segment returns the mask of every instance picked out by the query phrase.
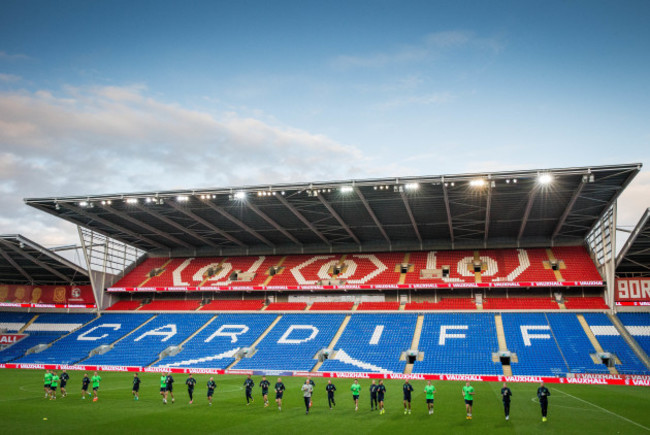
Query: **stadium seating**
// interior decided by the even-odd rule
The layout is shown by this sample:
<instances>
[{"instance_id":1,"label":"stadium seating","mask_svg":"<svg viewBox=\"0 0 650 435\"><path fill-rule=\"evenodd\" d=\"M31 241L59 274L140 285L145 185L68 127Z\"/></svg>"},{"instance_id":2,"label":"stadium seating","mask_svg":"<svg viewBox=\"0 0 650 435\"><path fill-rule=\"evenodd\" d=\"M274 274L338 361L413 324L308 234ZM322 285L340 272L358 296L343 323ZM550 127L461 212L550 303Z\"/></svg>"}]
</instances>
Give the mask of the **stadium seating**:
<instances>
[{"instance_id":1,"label":"stadium seating","mask_svg":"<svg viewBox=\"0 0 650 435\"><path fill-rule=\"evenodd\" d=\"M271 303L267 306L266 311L303 311L307 308L307 303L303 302L274 302L276 303Z\"/></svg>"},{"instance_id":2,"label":"stadium seating","mask_svg":"<svg viewBox=\"0 0 650 435\"><path fill-rule=\"evenodd\" d=\"M604 313L585 313L584 317L605 352L610 352L615 354L621 360L621 365L615 365L620 374L650 374L650 372L639 359L634 352L628 345L615 327Z\"/></svg>"},{"instance_id":3,"label":"stadium seating","mask_svg":"<svg viewBox=\"0 0 650 435\"><path fill-rule=\"evenodd\" d=\"M147 366L159 359L160 353L168 347L178 345L186 339L212 318L211 314L161 314L127 337L118 342L111 350L106 353L88 358L84 363L92 365L110 365Z\"/></svg>"},{"instance_id":4,"label":"stadium seating","mask_svg":"<svg viewBox=\"0 0 650 435\"><path fill-rule=\"evenodd\" d=\"M335 346L335 356L323 362L319 370L324 371L386 373L403 373L406 364L405 360L400 361L401 352L410 349L417 318L416 314L375 314L365 313L353 315Z\"/></svg>"},{"instance_id":5,"label":"stadium seating","mask_svg":"<svg viewBox=\"0 0 650 435\"><path fill-rule=\"evenodd\" d=\"M647 313L619 313L618 316L621 321L629 332L643 349L647 355L650 355L650 313L646 312Z\"/></svg>"},{"instance_id":6,"label":"stadium seating","mask_svg":"<svg viewBox=\"0 0 650 435\"><path fill-rule=\"evenodd\" d=\"M357 306L357 311L392 311L399 310L400 304L399 302L362 302Z\"/></svg>"},{"instance_id":7,"label":"stadium seating","mask_svg":"<svg viewBox=\"0 0 650 435\"><path fill-rule=\"evenodd\" d=\"M34 317L34 314L27 313L21 312L0 312L0 331L5 331L10 333L14 333L19 331L27 323Z\"/></svg>"},{"instance_id":8,"label":"stadium seating","mask_svg":"<svg viewBox=\"0 0 650 435\"><path fill-rule=\"evenodd\" d=\"M234 362L236 353L243 348L251 346L254 342L271 324L278 317L273 314L261 314L226 314L220 315L205 328L186 343L181 352L174 356L166 357L154 365L158 367L218 368L224 369Z\"/></svg>"},{"instance_id":9,"label":"stadium seating","mask_svg":"<svg viewBox=\"0 0 650 435\"><path fill-rule=\"evenodd\" d=\"M196 311L200 307L201 301L199 300L158 300L142 306L139 311L154 311L158 312L163 311Z\"/></svg>"},{"instance_id":10,"label":"stadium seating","mask_svg":"<svg viewBox=\"0 0 650 435\"><path fill-rule=\"evenodd\" d=\"M599 297L572 297L570 298L565 298L564 304L567 309L576 310L588 310L592 309L605 310L609 309L603 298Z\"/></svg>"},{"instance_id":11,"label":"stadium seating","mask_svg":"<svg viewBox=\"0 0 650 435\"><path fill-rule=\"evenodd\" d=\"M575 313L547 313L546 316L556 341L568 366L571 373L610 373L604 364L595 364L589 355L596 352L584 331Z\"/></svg>"},{"instance_id":12,"label":"stadium seating","mask_svg":"<svg viewBox=\"0 0 650 435\"><path fill-rule=\"evenodd\" d=\"M207 304L203 305L200 309L200 311L260 311L264 305L264 300L214 300Z\"/></svg>"},{"instance_id":13,"label":"stadium seating","mask_svg":"<svg viewBox=\"0 0 650 435\"><path fill-rule=\"evenodd\" d=\"M418 350L424 353L424 360L416 361L413 368L413 373L490 374L503 374L501 364L492 362L492 353L498 351L498 343L494 315L486 313L441 313L437 314L425 314Z\"/></svg>"},{"instance_id":14,"label":"stadium seating","mask_svg":"<svg viewBox=\"0 0 650 435\"><path fill-rule=\"evenodd\" d=\"M33 347L42 344L49 344L62 336L59 334L38 334L34 335L29 335L16 343L1 351L0 352L0 363L6 363L18 358L22 357L25 353L27 351Z\"/></svg>"},{"instance_id":15,"label":"stadium seating","mask_svg":"<svg viewBox=\"0 0 650 435\"><path fill-rule=\"evenodd\" d=\"M116 314L105 314L76 331L64 337L51 347L39 353L30 354L13 362L24 363L55 364L73 364L86 358L93 349L102 345L110 344L132 331L146 321L150 319L151 315L137 314Z\"/></svg>"},{"instance_id":16,"label":"stadium seating","mask_svg":"<svg viewBox=\"0 0 650 435\"><path fill-rule=\"evenodd\" d=\"M405 304L404 310L415 311L438 310L448 310L452 311L461 310L476 310L474 299L466 298L442 298L438 303L430 302L413 302Z\"/></svg>"},{"instance_id":17,"label":"stadium seating","mask_svg":"<svg viewBox=\"0 0 650 435\"><path fill-rule=\"evenodd\" d=\"M142 305L142 301L136 300L121 300L106 309L108 311L134 311Z\"/></svg>"},{"instance_id":18,"label":"stadium seating","mask_svg":"<svg viewBox=\"0 0 650 435\"><path fill-rule=\"evenodd\" d=\"M558 310L559 306L555 300L550 298L538 298L532 297L526 298L522 297L516 298L498 298L488 297L483 300L483 309L490 310Z\"/></svg>"},{"instance_id":19,"label":"stadium seating","mask_svg":"<svg viewBox=\"0 0 650 435\"><path fill-rule=\"evenodd\" d=\"M215 286L233 288L265 285L271 287L286 288L321 285L321 281L339 280L348 285L393 286L399 284L441 284L516 283L572 281L582 282L603 281L586 249L582 246L570 247L522 249L496 249L472 251L434 251L350 254L346 255L339 254L272 256L177 258L172 259L156 258L147 259L112 287L119 288L143 287L152 289L169 287L180 288L210 287ZM420 274L423 269L441 270L444 265L450 269L448 277L425 278ZM234 280L233 273L238 270L251 274L253 279L245 281ZM412 266L409 272L402 274L398 266L406 262ZM481 272L475 273L472 264L476 258L481 261ZM281 265L282 270L270 277L269 268ZM553 258L559 262L557 271L552 270L549 262ZM343 266L339 274L330 274L334 266Z\"/></svg>"},{"instance_id":20,"label":"stadium seating","mask_svg":"<svg viewBox=\"0 0 650 435\"><path fill-rule=\"evenodd\" d=\"M352 309L355 303L350 301L351 302L315 302L310 306L309 311L348 311Z\"/></svg>"},{"instance_id":21,"label":"stadium seating","mask_svg":"<svg viewBox=\"0 0 650 435\"><path fill-rule=\"evenodd\" d=\"M314 358L319 350L327 347L337 331L345 316L341 314L289 314L283 316L269 333L256 347L257 351L252 357L243 359L234 366L235 369L252 370L284 370L307 371L311 370L317 362Z\"/></svg>"}]
</instances>

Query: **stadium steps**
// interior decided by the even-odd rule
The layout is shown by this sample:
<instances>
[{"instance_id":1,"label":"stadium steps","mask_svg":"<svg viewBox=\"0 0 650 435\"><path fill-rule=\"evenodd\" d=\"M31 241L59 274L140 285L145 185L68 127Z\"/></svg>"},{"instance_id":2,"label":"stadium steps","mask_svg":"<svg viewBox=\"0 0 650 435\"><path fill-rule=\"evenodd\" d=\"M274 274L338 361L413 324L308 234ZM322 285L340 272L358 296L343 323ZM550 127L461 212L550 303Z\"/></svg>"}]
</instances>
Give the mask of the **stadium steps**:
<instances>
[{"instance_id":1,"label":"stadium steps","mask_svg":"<svg viewBox=\"0 0 650 435\"><path fill-rule=\"evenodd\" d=\"M39 315L37 314L33 316L30 321L24 324L22 328L21 327L17 333L20 334L24 333L24 331L38 319Z\"/></svg>"},{"instance_id":2,"label":"stadium steps","mask_svg":"<svg viewBox=\"0 0 650 435\"><path fill-rule=\"evenodd\" d=\"M160 268L164 270L157 276L159 276L165 273L166 271L166 266L170 264L173 260L171 257L168 261L163 264ZM148 281L152 279L154 277L149 277L147 278L137 286L139 288L145 285ZM136 308L136 310L138 309L140 308Z\"/></svg>"},{"instance_id":3,"label":"stadium steps","mask_svg":"<svg viewBox=\"0 0 650 435\"><path fill-rule=\"evenodd\" d=\"M351 318L351 315L347 315L344 319L339 328L337 332L332 339L327 348L333 350L344 331L348 324ZM312 369L311 372L317 372L320 368L324 361L318 361Z\"/></svg>"},{"instance_id":4,"label":"stadium steps","mask_svg":"<svg viewBox=\"0 0 650 435\"><path fill-rule=\"evenodd\" d=\"M411 349L416 350L418 349L419 344L422 332L422 328L424 321L424 315L418 315L418 316L414 333L411 345ZM404 374L411 374L413 369L414 364L409 364L407 363L404 370Z\"/></svg>"},{"instance_id":5,"label":"stadium steps","mask_svg":"<svg viewBox=\"0 0 650 435\"><path fill-rule=\"evenodd\" d=\"M116 342L110 343L111 350L117 343L129 336L133 334L140 329L153 320L157 317L157 315L153 315L147 320L139 326L120 338L115 341ZM90 354L73 364L75 364L75 365L80 363L90 358Z\"/></svg>"},{"instance_id":6,"label":"stadium steps","mask_svg":"<svg viewBox=\"0 0 650 435\"><path fill-rule=\"evenodd\" d=\"M202 326L196 331L178 345L182 349L183 345L184 345L198 334L210 324L219 316L216 315L211 318ZM148 365L148 367L152 367L163 359L164 357L163 358L159 358L155 361Z\"/></svg>"},{"instance_id":7,"label":"stadium steps","mask_svg":"<svg viewBox=\"0 0 650 435\"><path fill-rule=\"evenodd\" d=\"M643 362L646 367L650 370L650 359L648 356L638 343L625 327L617 316L613 314L607 313L608 317L612 323L626 342L632 349L639 359Z\"/></svg>"},{"instance_id":8,"label":"stadium steps","mask_svg":"<svg viewBox=\"0 0 650 435\"><path fill-rule=\"evenodd\" d=\"M547 248L546 251L548 257L550 262L552 262L556 261L556 259L552 250L553 249ZM559 282L563 282L564 280L559 269L554 271L553 270L556 280Z\"/></svg>"},{"instance_id":9,"label":"stadium steps","mask_svg":"<svg viewBox=\"0 0 650 435\"><path fill-rule=\"evenodd\" d=\"M283 315L278 315L276 318L262 334L253 342L249 348L255 350L250 355L250 356L254 355L256 347L275 326L279 322ZM241 359L237 359L227 367L226 366L226 370L232 369Z\"/></svg>"},{"instance_id":10,"label":"stadium steps","mask_svg":"<svg viewBox=\"0 0 650 435\"><path fill-rule=\"evenodd\" d=\"M402 264L408 264L410 261L411 254L412 253L408 252L407 253L406 252L402 261ZM406 280L407 274L405 273L401 273L398 282L398 284L404 284Z\"/></svg>"},{"instance_id":11,"label":"stadium steps","mask_svg":"<svg viewBox=\"0 0 650 435\"><path fill-rule=\"evenodd\" d=\"M586 320L582 314L578 314L577 318L595 350L599 353L603 353L604 350L591 329ZM608 368L611 374L618 374L618 370L613 366ZM600 361L593 361L596 363L600 363Z\"/></svg>"},{"instance_id":12,"label":"stadium steps","mask_svg":"<svg viewBox=\"0 0 650 435\"><path fill-rule=\"evenodd\" d=\"M262 286L267 286L273 278L276 275L269 275L267 279L263 282ZM287 258L287 256L285 256L280 259L280 261L274 266L277 267L281 267ZM282 274L283 270L280 270L279 274Z\"/></svg>"},{"instance_id":13,"label":"stadium steps","mask_svg":"<svg viewBox=\"0 0 650 435\"><path fill-rule=\"evenodd\" d=\"M499 351L506 351L508 350L506 338L503 324L503 320L500 314L495 314L495 323L499 347ZM504 376L512 376L512 365L503 365L502 363L502 367ZM512 354L511 357L511 364L516 361L516 355Z\"/></svg>"}]
</instances>

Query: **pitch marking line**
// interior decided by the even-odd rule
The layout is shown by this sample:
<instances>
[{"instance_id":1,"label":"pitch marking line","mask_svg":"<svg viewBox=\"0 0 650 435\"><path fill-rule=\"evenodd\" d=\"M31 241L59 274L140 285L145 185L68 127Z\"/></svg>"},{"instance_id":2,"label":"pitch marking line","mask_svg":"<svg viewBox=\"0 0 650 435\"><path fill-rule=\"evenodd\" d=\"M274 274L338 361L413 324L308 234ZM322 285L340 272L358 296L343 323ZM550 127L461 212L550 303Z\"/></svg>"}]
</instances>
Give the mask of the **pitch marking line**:
<instances>
[{"instance_id":1,"label":"pitch marking line","mask_svg":"<svg viewBox=\"0 0 650 435\"><path fill-rule=\"evenodd\" d=\"M647 431L650 432L650 428L649 428L638 423L621 415L599 406L593 403L580 398L565 392L556 388L553 389L565 395L573 398L577 400L590 405L594 407L611 415L618 417Z\"/></svg>"}]
</instances>

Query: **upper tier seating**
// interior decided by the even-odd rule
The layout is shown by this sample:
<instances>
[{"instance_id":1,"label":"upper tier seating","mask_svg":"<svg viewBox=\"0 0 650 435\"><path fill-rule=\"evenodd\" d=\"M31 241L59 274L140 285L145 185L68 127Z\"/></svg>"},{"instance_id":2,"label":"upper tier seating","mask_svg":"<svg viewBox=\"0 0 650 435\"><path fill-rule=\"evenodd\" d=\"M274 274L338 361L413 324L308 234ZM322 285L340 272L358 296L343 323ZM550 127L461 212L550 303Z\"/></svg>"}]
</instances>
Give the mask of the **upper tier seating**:
<instances>
[{"instance_id":1,"label":"upper tier seating","mask_svg":"<svg viewBox=\"0 0 650 435\"><path fill-rule=\"evenodd\" d=\"M142 301L136 300L122 300L117 302L105 310L110 311L121 311L119 310L128 311L134 311L142 305Z\"/></svg>"},{"instance_id":2,"label":"upper tier seating","mask_svg":"<svg viewBox=\"0 0 650 435\"><path fill-rule=\"evenodd\" d=\"M444 314L425 314L418 350L424 353L424 360L415 362L412 373L444 373L467 374L479 373L486 374L503 374L501 364L492 362L492 352L498 351L498 343L494 315L486 313L454 313Z\"/></svg>"},{"instance_id":3,"label":"upper tier seating","mask_svg":"<svg viewBox=\"0 0 650 435\"><path fill-rule=\"evenodd\" d=\"M448 310L452 311L461 310L476 310L474 299L466 298L442 298L438 303L430 302L417 302L407 303L404 308L406 310Z\"/></svg>"},{"instance_id":4,"label":"upper tier seating","mask_svg":"<svg viewBox=\"0 0 650 435\"><path fill-rule=\"evenodd\" d=\"M332 282L352 286L372 285L380 287L402 284L433 285L498 283L502 286L506 283L516 283L572 281L603 281L584 246L572 247L521 249L496 249L472 251L436 251L354 254L337 254L272 256L182 258L167 259L149 258L115 284L114 288L173 288L222 287L237 289L241 287L262 286L282 288L328 285ZM440 272L444 266L450 270L448 277L423 278L421 272L424 268ZM253 278L249 280L236 280L234 271L240 271ZM475 274L473 264L475 260L481 261L481 271ZM401 275L401 264L408 264L410 271ZM557 272L551 269L551 260L557 260ZM268 272L273 267L278 267L278 273L272 276Z\"/></svg>"},{"instance_id":5,"label":"upper tier seating","mask_svg":"<svg viewBox=\"0 0 650 435\"><path fill-rule=\"evenodd\" d=\"M605 310L609 309L603 298L599 297L573 297L569 298L565 298L564 303L567 309L577 310L594 309Z\"/></svg>"},{"instance_id":6,"label":"upper tier seating","mask_svg":"<svg viewBox=\"0 0 650 435\"><path fill-rule=\"evenodd\" d=\"M384 373L403 373L406 364L404 360L400 361L401 353L411 347L417 316L413 314L396 315L392 314L372 314L366 313L353 315L343 333L334 347L335 355L324 361L319 371L363 372Z\"/></svg>"},{"instance_id":7,"label":"upper tier seating","mask_svg":"<svg viewBox=\"0 0 650 435\"><path fill-rule=\"evenodd\" d=\"M646 312L644 313L619 313L618 316L621 321L629 332L643 349L647 355L650 355L650 313Z\"/></svg>"},{"instance_id":8,"label":"upper tier seating","mask_svg":"<svg viewBox=\"0 0 650 435\"><path fill-rule=\"evenodd\" d=\"M133 333L116 344L111 350L106 353L88 358L84 363L91 365L124 365L126 360L131 365L140 367L149 365L158 359L160 353L168 347L178 345L208 322L213 316L209 314L161 314Z\"/></svg>"},{"instance_id":9,"label":"upper tier seating","mask_svg":"<svg viewBox=\"0 0 650 435\"><path fill-rule=\"evenodd\" d=\"M142 306L139 311L195 311L200 307L201 301L197 300L158 300Z\"/></svg>"},{"instance_id":10,"label":"upper tier seating","mask_svg":"<svg viewBox=\"0 0 650 435\"><path fill-rule=\"evenodd\" d=\"M550 298L498 298L488 297L483 300L483 309L490 310L558 310L559 306L555 300Z\"/></svg>"},{"instance_id":11,"label":"upper tier seating","mask_svg":"<svg viewBox=\"0 0 650 435\"><path fill-rule=\"evenodd\" d=\"M243 359L234 366L235 369L250 370L254 369L263 370L309 371L313 368L317 361L315 357L318 351L328 346L341 324L345 316L341 314L309 314L284 314L275 326L256 347L257 351L252 357Z\"/></svg>"},{"instance_id":12,"label":"upper tier seating","mask_svg":"<svg viewBox=\"0 0 650 435\"><path fill-rule=\"evenodd\" d=\"M264 305L264 300L259 300L216 300L204 305L200 309L200 311L260 311Z\"/></svg>"},{"instance_id":13,"label":"upper tier seating","mask_svg":"<svg viewBox=\"0 0 650 435\"><path fill-rule=\"evenodd\" d=\"M357 306L357 311L370 311L377 310L388 311L392 311L399 310L400 304L399 302L362 302Z\"/></svg>"},{"instance_id":14,"label":"upper tier seating","mask_svg":"<svg viewBox=\"0 0 650 435\"><path fill-rule=\"evenodd\" d=\"M0 331L5 331L9 333L14 333L19 331L27 323L34 317L34 314L21 312L0 312Z\"/></svg>"},{"instance_id":15,"label":"upper tier seating","mask_svg":"<svg viewBox=\"0 0 650 435\"><path fill-rule=\"evenodd\" d=\"M314 302L311 306L309 310L312 311L348 311L352 309L355 303L351 301L349 302Z\"/></svg>"},{"instance_id":16,"label":"upper tier seating","mask_svg":"<svg viewBox=\"0 0 650 435\"><path fill-rule=\"evenodd\" d=\"M610 352L615 354L621 360L621 365L615 365L620 374L650 374L650 372L627 344L616 328L604 313L585 313L584 317L605 352Z\"/></svg>"},{"instance_id":17,"label":"upper tier seating","mask_svg":"<svg viewBox=\"0 0 650 435\"><path fill-rule=\"evenodd\" d=\"M251 346L255 341L271 324L278 317L274 314L220 314L206 327L185 344L182 351L174 356L166 357L156 364L155 367L212 368L225 369L235 361L235 355L240 349Z\"/></svg>"},{"instance_id":18,"label":"upper tier seating","mask_svg":"<svg viewBox=\"0 0 650 435\"><path fill-rule=\"evenodd\" d=\"M307 308L307 303L303 302L275 302L269 304L266 309L266 311L303 311Z\"/></svg>"},{"instance_id":19,"label":"upper tier seating","mask_svg":"<svg viewBox=\"0 0 650 435\"><path fill-rule=\"evenodd\" d=\"M110 344L132 331L150 318L150 315L138 314L112 314L105 314L69 335L65 336L53 346L39 353L30 354L14 361L20 363L59 364L73 364L88 357L90 351L102 345Z\"/></svg>"}]
</instances>

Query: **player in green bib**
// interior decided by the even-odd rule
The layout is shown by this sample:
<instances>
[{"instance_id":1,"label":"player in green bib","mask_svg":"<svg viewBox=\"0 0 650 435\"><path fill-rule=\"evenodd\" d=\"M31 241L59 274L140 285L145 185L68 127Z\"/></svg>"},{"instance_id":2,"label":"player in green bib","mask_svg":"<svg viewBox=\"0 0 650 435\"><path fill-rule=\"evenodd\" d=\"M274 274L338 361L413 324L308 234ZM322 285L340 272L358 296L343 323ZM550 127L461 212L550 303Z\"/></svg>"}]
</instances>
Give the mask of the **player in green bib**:
<instances>
[{"instance_id":1,"label":"player in green bib","mask_svg":"<svg viewBox=\"0 0 650 435\"><path fill-rule=\"evenodd\" d=\"M98 394L99 384L101 380L101 378L98 374L98 372L94 372L94 374L91 379L93 391L93 400L95 403L98 399Z\"/></svg>"},{"instance_id":2,"label":"player in green bib","mask_svg":"<svg viewBox=\"0 0 650 435\"><path fill-rule=\"evenodd\" d=\"M432 385L431 381L428 381L426 386L424 388L425 396L428 409L428 414L431 415L434 413L434 395L436 391L435 387Z\"/></svg>"},{"instance_id":3,"label":"player in green bib","mask_svg":"<svg viewBox=\"0 0 650 435\"><path fill-rule=\"evenodd\" d=\"M355 406L355 412L358 411L358 407L359 395L361 387L356 378L355 380L350 389L351 389Z\"/></svg>"},{"instance_id":4,"label":"player in green bib","mask_svg":"<svg viewBox=\"0 0 650 435\"><path fill-rule=\"evenodd\" d=\"M163 398L163 404L167 404L167 376L163 374L160 378L160 394Z\"/></svg>"},{"instance_id":5,"label":"player in green bib","mask_svg":"<svg viewBox=\"0 0 650 435\"><path fill-rule=\"evenodd\" d=\"M51 382L52 375L49 370L46 370L44 376L44 394L45 392L44 398L48 398L50 396L50 392Z\"/></svg>"},{"instance_id":6,"label":"player in green bib","mask_svg":"<svg viewBox=\"0 0 650 435\"><path fill-rule=\"evenodd\" d=\"M462 389L462 393L465 401L466 409L466 418L471 421L472 418L472 412L474 391L474 387L471 386L469 381L467 381L465 386Z\"/></svg>"},{"instance_id":7,"label":"player in green bib","mask_svg":"<svg viewBox=\"0 0 650 435\"><path fill-rule=\"evenodd\" d=\"M59 379L60 379L56 372L52 372L51 381L51 387L50 385L51 395L50 400L56 399L56 390L58 386Z\"/></svg>"}]
</instances>

